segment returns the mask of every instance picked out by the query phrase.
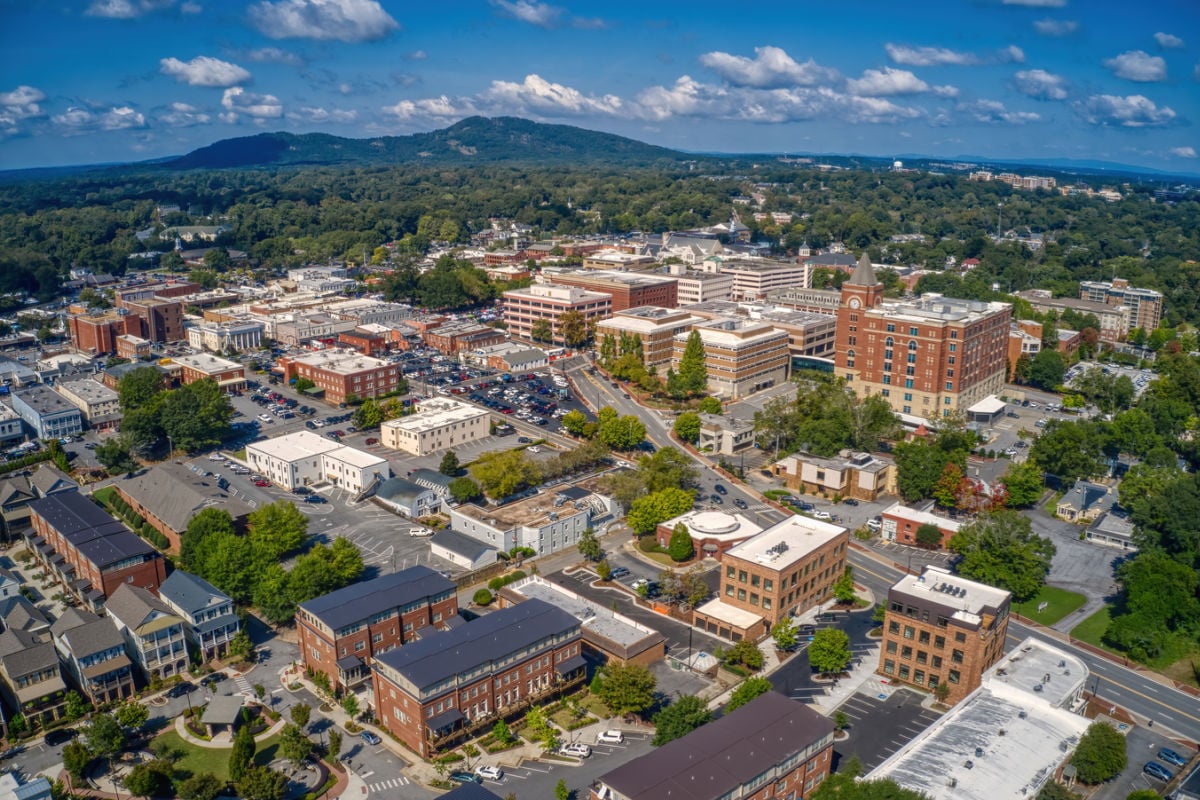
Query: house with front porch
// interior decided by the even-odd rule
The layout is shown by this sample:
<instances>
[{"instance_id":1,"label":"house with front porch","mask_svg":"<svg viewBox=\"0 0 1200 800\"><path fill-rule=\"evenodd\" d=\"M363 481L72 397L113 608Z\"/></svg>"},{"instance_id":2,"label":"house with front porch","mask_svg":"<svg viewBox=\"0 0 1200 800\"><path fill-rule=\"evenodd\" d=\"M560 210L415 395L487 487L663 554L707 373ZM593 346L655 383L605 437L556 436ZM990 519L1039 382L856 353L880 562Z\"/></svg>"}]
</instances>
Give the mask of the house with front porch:
<instances>
[{"instance_id":1,"label":"house with front porch","mask_svg":"<svg viewBox=\"0 0 1200 800\"><path fill-rule=\"evenodd\" d=\"M134 694L135 688L132 662L125 650L125 641L111 617L101 617L84 610L68 608L55 622L51 629L55 645L67 673L86 699L98 706L128 698Z\"/></svg>"},{"instance_id":2,"label":"house with front porch","mask_svg":"<svg viewBox=\"0 0 1200 800\"><path fill-rule=\"evenodd\" d=\"M121 584L107 600L106 609L125 640L128 652L147 680L170 677L181 673L187 668L188 658L184 619L146 589L129 584Z\"/></svg>"},{"instance_id":3,"label":"house with front porch","mask_svg":"<svg viewBox=\"0 0 1200 800\"><path fill-rule=\"evenodd\" d=\"M202 578L182 570L175 570L161 585L159 591L160 598L166 605L186 622L185 631L193 646L204 661L222 657L228 653L232 641L241 629L241 621L235 612L232 599Z\"/></svg>"},{"instance_id":4,"label":"house with front porch","mask_svg":"<svg viewBox=\"0 0 1200 800\"><path fill-rule=\"evenodd\" d=\"M22 715L30 726L44 726L62 717L65 712L66 685L61 674L61 666L54 646L25 631L11 628L0 634L0 689L7 707Z\"/></svg>"}]
</instances>

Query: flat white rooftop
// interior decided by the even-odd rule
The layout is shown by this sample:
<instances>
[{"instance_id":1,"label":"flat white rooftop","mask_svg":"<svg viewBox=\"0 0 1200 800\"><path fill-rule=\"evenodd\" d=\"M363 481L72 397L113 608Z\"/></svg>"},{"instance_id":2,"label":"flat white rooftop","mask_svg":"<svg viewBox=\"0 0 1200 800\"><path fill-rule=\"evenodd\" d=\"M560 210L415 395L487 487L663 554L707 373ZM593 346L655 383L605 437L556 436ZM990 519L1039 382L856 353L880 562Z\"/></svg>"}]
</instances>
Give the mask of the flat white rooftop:
<instances>
[{"instance_id":1,"label":"flat white rooftop","mask_svg":"<svg viewBox=\"0 0 1200 800\"><path fill-rule=\"evenodd\" d=\"M172 357L173 362L204 373L211 374L236 369L244 369L240 363L211 354L180 355Z\"/></svg>"},{"instance_id":2,"label":"flat white rooftop","mask_svg":"<svg viewBox=\"0 0 1200 800\"><path fill-rule=\"evenodd\" d=\"M459 401L447 399L433 399L420 402L417 413L410 416L386 421L382 425L390 428L418 433L439 429L449 424L468 421L488 416L488 411Z\"/></svg>"},{"instance_id":3,"label":"flat white rooftop","mask_svg":"<svg viewBox=\"0 0 1200 800\"><path fill-rule=\"evenodd\" d=\"M324 454L324 457L341 461L353 467L363 469L388 464L385 458L344 445Z\"/></svg>"},{"instance_id":4,"label":"flat white rooftop","mask_svg":"<svg viewBox=\"0 0 1200 800\"><path fill-rule=\"evenodd\" d=\"M724 603L720 598L716 598L696 608L696 612L728 623L733 627L744 630L748 629L761 621L762 617L758 614Z\"/></svg>"},{"instance_id":5,"label":"flat white rooftop","mask_svg":"<svg viewBox=\"0 0 1200 800\"><path fill-rule=\"evenodd\" d=\"M368 370L382 368L388 366L389 362L366 355L352 349L334 348L297 356L293 359L293 363L304 364L316 369L320 369L339 374L351 374Z\"/></svg>"},{"instance_id":6,"label":"flat white rooftop","mask_svg":"<svg viewBox=\"0 0 1200 800\"><path fill-rule=\"evenodd\" d=\"M565 588L549 582L538 576L530 576L507 587L528 598L541 599L571 614L581 621L584 627L593 630L596 634L626 647L657 634L654 630L616 612L607 607L587 599Z\"/></svg>"},{"instance_id":7,"label":"flat white rooftop","mask_svg":"<svg viewBox=\"0 0 1200 800\"><path fill-rule=\"evenodd\" d=\"M889 515L912 521L919 525L930 524L934 525L941 529L956 532L962 527L959 522L925 511L914 509L897 502L883 511L881 515Z\"/></svg>"},{"instance_id":8,"label":"flat white rooftop","mask_svg":"<svg viewBox=\"0 0 1200 800\"><path fill-rule=\"evenodd\" d=\"M982 621L981 612L988 608L999 609L1011 596L1008 591L969 580L936 566L927 566L921 575L906 575L890 588L889 598L899 595L912 597L924 602L933 601L956 609L951 618L977 625Z\"/></svg>"},{"instance_id":9,"label":"flat white rooftop","mask_svg":"<svg viewBox=\"0 0 1200 800\"><path fill-rule=\"evenodd\" d=\"M727 555L764 565L769 565L772 569L783 570L821 547L846 534L848 529L838 525L800 515L796 515L782 521L728 550Z\"/></svg>"},{"instance_id":10,"label":"flat white rooftop","mask_svg":"<svg viewBox=\"0 0 1200 800\"><path fill-rule=\"evenodd\" d=\"M672 530L676 524L683 524L694 539L712 539L718 541L731 541L743 539L761 533L763 529L744 516L720 511L705 510L698 511L693 510L661 524Z\"/></svg>"},{"instance_id":11,"label":"flat white rooftop","mask_svg":"<svg viewBox=\"0 0 1200 800\"><path fill-rule=\"evenodd\" d=\"M309 431L305 430L248 444L246 449L258 451L266 456L289 462L330 452L344 446Z\"/></svg>"}]
</instances>

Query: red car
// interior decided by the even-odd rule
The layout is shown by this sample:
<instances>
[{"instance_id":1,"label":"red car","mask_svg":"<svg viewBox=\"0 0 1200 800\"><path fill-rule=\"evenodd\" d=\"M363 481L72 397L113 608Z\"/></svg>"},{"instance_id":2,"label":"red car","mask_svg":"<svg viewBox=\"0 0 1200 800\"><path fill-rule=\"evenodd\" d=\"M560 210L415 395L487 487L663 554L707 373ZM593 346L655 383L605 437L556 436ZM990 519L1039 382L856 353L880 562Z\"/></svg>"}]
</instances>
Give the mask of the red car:
<instances>
[{"instance_id":1,"label":"red car","mask_svg":"<svg viewBox=\"0 0 1200 800\"><path fill-rule=\"evenodd\" d=\"M254 485L258 487L267 487L271 486L270 482L265 480L259 480L254 482Z\"/></svg>"},{"instance_id":2,"label":"red car","mask_svg":"<svg viewBox=\"0 0 1200 800\"><path fill-rule=\"evenodd\" d=\"M368 438L364 441L366 445L373 445L379 442L377 438Z\"/></svg>"}]
</instances>

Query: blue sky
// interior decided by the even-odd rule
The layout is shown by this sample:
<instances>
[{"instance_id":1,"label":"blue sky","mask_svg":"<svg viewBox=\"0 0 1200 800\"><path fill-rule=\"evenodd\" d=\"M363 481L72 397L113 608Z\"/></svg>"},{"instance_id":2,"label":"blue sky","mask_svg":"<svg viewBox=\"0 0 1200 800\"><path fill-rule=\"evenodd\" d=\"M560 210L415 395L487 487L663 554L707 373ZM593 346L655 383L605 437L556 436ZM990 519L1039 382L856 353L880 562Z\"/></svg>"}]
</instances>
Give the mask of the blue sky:
<instances>
[{"instance_id":1,"label":"blue sky","mask_svg":"<svg viewBox=\"0 0 1200 800\"><path fill-rule=\"evenodd\" d=\"M0 0L0 168L140 160L185 152L223 138L280 130L366 137L437 129L469 115L511 115L614 132L656 144L693 151L966 155L1005 158L1095 159L1200 173L1200 4L1192 0L919 0L915 2L839 0L646 2L565 0L556 4L522 0L251 0Z\"/></svg>"}]
</instances>

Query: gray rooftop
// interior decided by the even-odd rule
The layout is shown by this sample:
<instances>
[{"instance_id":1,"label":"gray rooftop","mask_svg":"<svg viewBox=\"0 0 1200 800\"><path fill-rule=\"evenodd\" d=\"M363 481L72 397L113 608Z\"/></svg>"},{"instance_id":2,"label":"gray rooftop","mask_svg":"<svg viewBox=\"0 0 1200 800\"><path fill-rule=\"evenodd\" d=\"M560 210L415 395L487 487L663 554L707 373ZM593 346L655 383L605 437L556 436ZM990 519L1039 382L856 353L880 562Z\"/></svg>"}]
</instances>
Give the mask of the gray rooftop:
<instances>
[{"instance_id":1,"label":"gray rooftop","mask_svg":"<svg viewBox=\"0 0 1200 800\"><path fill-rule=\"evenodd\" d=\"M82 657L113 648L121 648L124 644L124 640L111 618L104 617L72 628L58 635L75 657Z\"/></svg>"},{"instance_id":2,"label":"gray rooftop","mask_svg":"<svg viewBox=\"0 0 1200 800\"><path fill-rule=\"evenodd\" d=\"M79 490L79 484L55 465L49 462L42 462L33 473L30 479L30 484L37 492L39 496L44 497L54 494L67 491L75 491Z\"/></svg>"},{"instance_id":3,"label":"gray rooftop","mask_svg":"<svg viewBox=\"0 0 1200 800\"><path fill-rule=\"evenodd\" d=\"M59 663L58 657L53 645L48 642L44 643L26 631L10 629L0 633L0 658L9 677L14 678L52 667L57 667Z\"/></svg>"},{"instance_id":4,"label":"gray rooftop","mask_svg":"<svg viewBox=\"0 0 1200 800\"><path fill-rule=\"evenodd\" d=\"M433 490L406 479L398 477L392 477L382 482L375 492L375 496L382 500L393 501L406 504L414 502L420 496Z\"/></svg>"},{"instance_id":5,"label":"gray rooftop","mask_svg":"<svg viewBox=\"0 0 1200 800\"><path fill-rule=\"evenodd\" d=\"M189 521L202 510L212 507L225 509L235 520L250 514L253 509L249 505L220 488L215 478L205 477L180 464L164 463L148 469L133 477L117 481L117 486L160 519L171 529L181 533L186 530Z\"/></svg>"},{"instance_id":6,"label":"gray rooftop","mask_svg":"<svg viewBox=\"0 0 1200 800\"><path fill-rule=\"evenodd\" d=\"M582 623L585 639L591 632L603 640L614 643L627 650L631 648L639 652L664 639L662 634L617 613L611 609L591 601L537 576L531 576L504 588L529 599L538 599L570 613Z\"/></svg>"},{"instance_id":7,"label":"gray rooftop","mask_svg":"<svg viewBox=\"0 0 1200 800\"><path fill-rule=\"evenodd\" d=\"M386 610L407 605L420 599L455 592L456 584L428 567L418 565L395 573L352 585L300 604L300 609L312 615L331 628L337 630L366 619Z\"/></svg>"},{"instance_id":8,"label":"gray rooftop","mask_svg":"<svg viewBox=\"0 0 1200 800\"><path fill-rule=\"evenodd\" d=\"M431 540L431 545L442 547L455 554L468 559L473 562L483 557L486 553L491 552L494 556L498 550L474 538L453 529L447 528L435 533Z\"/></svg>"},{"instance_id":9,"label":"gray rooftop","mask_svg":"<svg viewBox=\"0 0 1200 800\"><path fill-rule=\"evenodd\" d=\"M400 674L421 689L436 685L457 674L468 673L555 636L566 636L579 631L579 621L568 613L541 600L532 599L512 607L491 613L448 631L436 633L378 656L375 661Z\"/></svg>"},{"instance_id":10,"label":"gray rooftop","mask_svg":"<svg viewBox=\"0 0 1200 800\"><path fill-rule=\"evenodd\" d=\"M40 515L77 549L80 554L102 569L113 563L138 556L154 556L158 553L147 543L134 534L122 523L114 519L89 498L77 492L64 492L46 497L30 503L30 509Z\"/></svg>"},{"instance_id":11,"label":"gray rooftop","mask_svg":"<svg viewBox=\"0 0 1200 800\"><path fill-rule=\"evenodd\" d=\"M149 591L144 588L122 583L107 599L105 606L108 613L128 627L135 630L140 627L154 611L176 617L173 611Z\"/></svg>"},{"instance_id":12,"label":"gray rooftop","mask_svg":"<svg viewBox=\"0 0 1200 800\"><path fill-rule=\"evenodd\" d=\"M190 614L196 613L212 606L232 603L231 598L202 578L181 570L176 570L159 586L159 593L162 598L169 601Z\"/></svg>"},{"instance_id":13,"label":"gray rooftop","mask_svg":"<svg viewBox=\"0 0 1200 800\"><path fill-rule=\"evenodd\" d=\"M80 413L79 409L49 387L40 384L17 390L14 395L41 417L68 412Z\"/></svg>"},{"instance_id":14,"label":"gray rooftop","mask_svg":"<svg viewBox=\"0 0 1200 800\"><path fill-rule=\"evenodd\" d=\"M43 612L25 597L20 594L0 600L0 618L3 622L3 628L35 632L45 631L51 627L50 621Z\"/></svg>"}]
</instances>

